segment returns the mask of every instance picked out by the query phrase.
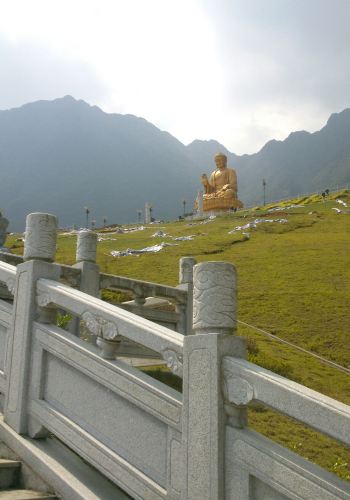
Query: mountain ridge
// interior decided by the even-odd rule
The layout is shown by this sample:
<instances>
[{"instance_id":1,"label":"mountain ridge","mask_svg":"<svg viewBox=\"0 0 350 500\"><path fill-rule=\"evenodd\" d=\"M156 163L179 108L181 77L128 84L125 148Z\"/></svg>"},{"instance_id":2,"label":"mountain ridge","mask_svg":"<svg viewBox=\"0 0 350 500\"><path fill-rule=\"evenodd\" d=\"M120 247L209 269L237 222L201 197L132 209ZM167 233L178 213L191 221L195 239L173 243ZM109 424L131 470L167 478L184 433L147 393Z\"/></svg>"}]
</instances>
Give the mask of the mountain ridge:
<instances>
[{"instance_id":1,"label":"mountain ridge","mask_svg":"<svg viewBox=\"0 0 350 500\"><path fill-rule=\"evenodd\" d=\"M25 104L20 107L0 111L0 207L11 222L11 230L23 229L25 215L33 210L58 214L61 225L84 225L84 206L90 206L92 218L102 220L105 216L110 223L125 223L137 220L137 212L147 201L153 204L155 218L173 218L182 213L182 200L186 198L189 211L200 187L200 176L202 172L210 173L215 167L213 157L219 150L228 155L228 165L237 169L240 198L247 204L262 203L262 179L266 179L268 199L297 196L300 192L320 190L338 184L350 182L350 108L331 115L325 125L318 132L297 131L292 133L283 141L270 140L256 154L237 155L215 140L195 140L186 146L168 132L160 129L145 119L131 114L106 113L100 108L69 96L49 101L43 100Z\"/></svg>"}]
</instances>

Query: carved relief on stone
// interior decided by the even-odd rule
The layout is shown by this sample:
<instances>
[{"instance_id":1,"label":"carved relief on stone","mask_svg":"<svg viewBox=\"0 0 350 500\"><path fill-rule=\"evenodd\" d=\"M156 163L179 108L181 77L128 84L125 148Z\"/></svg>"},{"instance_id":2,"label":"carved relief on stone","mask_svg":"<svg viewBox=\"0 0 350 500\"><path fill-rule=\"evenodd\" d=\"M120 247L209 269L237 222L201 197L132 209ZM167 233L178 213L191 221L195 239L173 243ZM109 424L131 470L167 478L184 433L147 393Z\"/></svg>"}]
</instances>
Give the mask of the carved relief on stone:
<instances>
[{"instance_id":1,"label":"carved relief on stone","mask_svg":"<svg viewBox=\"0 0 350 500\"><path fill-rule=\"evenodd\" d=\"M10 293L13 295L15 294L15 290L16 280L13 278L8 278L6 281L6 285Z\"/></svg>"},{"instance_id":2,"label":"carved relief on stone","mask_svg":"<svg viewBox=\"0 0 350 500\"><path fill-rule=\"evenodd\" d=\"M234 266L230 264L221 262L207 262L194 266L194 273L193 310L193 328L196 330L202 329L219 328L232 329L235 325L235 304L236 275Z\"/></svg>"},{"instance_id":3,"label":"carved relief on stone","mask_svg":"<svg viewBox=\"0 0 350 500\"><path fill-rule=\"evenodd\" d=\"M103 339L111 341L115 340L118 335L117 325L111 322L109 322L100 316L99 316L88 311L82 314L82 319L85 323L88 330L92 333L98 337L102 337Z\"/></svg>"},{"instance_id":4,"label":"carved relief on stone","mask_svg":"<svg viewBox=\"0 0 350 500\"><path fill-rule=\"evenodd\" d=\"M48 292L39 292L36 299L38 307L47 307L51 302L52 304L52 300Z\"/></svg>"},{"instance_id":5,"label":"carved relief on stone","mask_svg":"<svg viewBox=\"0 0 350 500\"><path fill-rule=\"evenodd\" d=\"M24 260L37 259L52 261L54 260L56 251L56 238L58 222L57 218L53 215L40 213L32 213L27 216L26 223L24 254Z\"/></svg>"},{"instance_id":6,"label":"carved relief on stone","mask_svg":"<svg viewBox=\"0 0 350 500\"><path fill-rule=\"evenodd\" d=\"M77 262L85 261L90 262L96 262L96 254L97 238L97 234L92 231L82 231L78 233L77 246L76 258Z\"/></svg>"},{"instance_id":7,"label":"carved relief on stone","mask_svg":"<svg viewBox=\"0 0 350 500\"><path fill-rule=\"evenodd\" d=\"M241 377L234 376L229 370L224 370L224 374L223 381L224 385L223 390L225 399L230 403L232 403L238 406L244 406L254 399L254 389L252 385L245 379Z\"/></svg>"},{"instance_id":8,"label":"carved relief on stone","mask_svg":"<svg viewBox=\"0 0 350 500\"><path fill-rule=\"evenodd\" d=\"M175 351L170 349L166 349L161 352L161 353L164 360L165 360L168 367L174 374L180 376L178 377L182 377L183 373L183 356Z\"/></svg>"}]
</instances>

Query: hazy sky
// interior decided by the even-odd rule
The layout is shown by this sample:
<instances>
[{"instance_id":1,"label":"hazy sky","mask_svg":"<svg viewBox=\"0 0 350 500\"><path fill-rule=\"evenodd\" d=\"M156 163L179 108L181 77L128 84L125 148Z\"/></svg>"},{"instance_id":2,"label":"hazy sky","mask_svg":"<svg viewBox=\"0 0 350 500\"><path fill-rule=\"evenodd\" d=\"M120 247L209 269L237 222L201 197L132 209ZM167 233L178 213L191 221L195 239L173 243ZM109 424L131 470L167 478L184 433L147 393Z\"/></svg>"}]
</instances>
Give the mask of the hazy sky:
<instances>
[{"instance_id":1,"label":"hazy sky","mask_svg":"<svg viewBox=\"0 0 350 500\"><path fill-rule=\"evenodd\" d=\"M7 109L40 99L53 99L68 94L99 106L106 112L129 113L144 117L160 128L168 131L186 144L195 139L216 139L237 154L257 152L269 138L283 139L293 130L317 130L323 126L330 114L350 106L350 0L11 0L0 0L0 109Z\"/></svg>"}]
</instances>

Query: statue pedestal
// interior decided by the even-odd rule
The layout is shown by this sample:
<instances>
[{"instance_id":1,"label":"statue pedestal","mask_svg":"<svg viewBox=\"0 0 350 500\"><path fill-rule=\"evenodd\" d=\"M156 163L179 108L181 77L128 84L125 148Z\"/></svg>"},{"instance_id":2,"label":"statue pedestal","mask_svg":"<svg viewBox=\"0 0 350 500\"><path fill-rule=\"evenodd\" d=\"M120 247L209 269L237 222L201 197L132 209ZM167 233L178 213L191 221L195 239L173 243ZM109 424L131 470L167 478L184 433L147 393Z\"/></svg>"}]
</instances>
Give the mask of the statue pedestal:
<instances>
[{"instance_id":1,"label":"statue pedestal","mask_svg":"<svg viewBox=\"0 0 350 500\"><path fill-rule=\"evenodd\" d=\"M203 212L214 211L227 211L233 209L243 208L243 204L240 200L236 199L224 198L211 198L207 199L203 198Z\"/></svg>"}]
</instances>

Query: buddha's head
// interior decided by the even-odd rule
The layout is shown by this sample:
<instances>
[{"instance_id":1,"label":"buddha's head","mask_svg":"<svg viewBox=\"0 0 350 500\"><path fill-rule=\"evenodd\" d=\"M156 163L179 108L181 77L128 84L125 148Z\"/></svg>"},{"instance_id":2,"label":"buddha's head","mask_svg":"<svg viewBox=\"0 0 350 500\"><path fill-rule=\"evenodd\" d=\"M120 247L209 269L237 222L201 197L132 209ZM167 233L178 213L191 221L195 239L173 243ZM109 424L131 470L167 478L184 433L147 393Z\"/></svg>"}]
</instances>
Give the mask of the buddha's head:
<instances>
[{"instance_id":1,"label":"buddha's head","mask_svg":"<svg viewBox=\"0 0 350 500\"><path fill-rule=\"evenodd\" d=\"M215 163L218 169L222 170L226 168L227 166L227 156L224 154L220 152L221 153L217 153L214 158Z\"/></svg>"}]
</instances>

